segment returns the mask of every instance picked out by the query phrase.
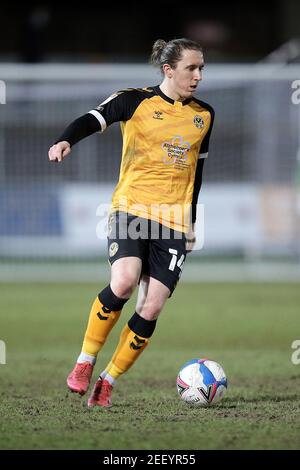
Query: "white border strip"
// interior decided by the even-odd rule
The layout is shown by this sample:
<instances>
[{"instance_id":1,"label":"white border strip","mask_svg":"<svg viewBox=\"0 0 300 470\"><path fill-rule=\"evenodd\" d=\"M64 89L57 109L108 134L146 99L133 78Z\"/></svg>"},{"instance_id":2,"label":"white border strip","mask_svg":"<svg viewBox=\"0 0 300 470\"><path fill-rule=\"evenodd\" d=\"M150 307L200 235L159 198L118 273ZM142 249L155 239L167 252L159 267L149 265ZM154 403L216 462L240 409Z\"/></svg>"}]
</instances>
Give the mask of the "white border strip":
<instances>
[{"instance_id":1,"label":"white border strip","mask_svg":"<svg viewBox=\"0 0 300 470\"><path fill-rule=\"evenodd\" d=\"M122 64L38 64L3 63L0 66L0 79L21 82L28 80L33 81L58 81L56 80L72 82L81 80L85 83L92 80L114 82L120 83L120 76L123 82L129 80L139 82L144 80L147 84L151 83L155 84L161 81L161 76L160 71L149 65L132 63ZM279 64L238 64L207 64L204 73L204 82L211 80L219 82L230 81L235 80L248 82L262 80L294 80L300 77L300 66L296 64L285 65ZM113 77L117 77L115 81Z\"/></svg>"},{"instance_id":2,"label":"white border strip","mask_svg":"<svg viewBox=\"0 0 300 470\"><path fill-rule=\"evenodd\" d=\"M204 153L200 153L198 158L201 159L206 159L208 156L208 152Z\"/></svg>"},{"instance_id":3,"label":"white border strip","mask_svg":"<svg viewBox=\"0 0 300 470\"><path fill-rule=\"evenodd\" d=\"M231 263L210 263L201 261L186 264L184 268L180 283L191 282L189 283L223 282L271 282L273 283L300 282L300 267L294 264L276 263ZM11 264L6 263L1 266L0 277L0 284L3 282L75 282L87 283L96 282L107 282L109 275L109 266L107 262L89 263L66 263L62 262L58 263L44 263L22 264L13 262Z\"/></svg>"},{"instance_id":4,"label":"white border strip","mask_svg":"<svg viewBox=\"0 0 300 470\"><path fill-rule=\"evenodd\" d=\"M90 114L91 114L96 117L96 118L100 124L101 128L101 134L107 127L107 126L106 122L104 118L100 113L99 111L92 110L87 113Z\"/></svg>"}]
</instances>

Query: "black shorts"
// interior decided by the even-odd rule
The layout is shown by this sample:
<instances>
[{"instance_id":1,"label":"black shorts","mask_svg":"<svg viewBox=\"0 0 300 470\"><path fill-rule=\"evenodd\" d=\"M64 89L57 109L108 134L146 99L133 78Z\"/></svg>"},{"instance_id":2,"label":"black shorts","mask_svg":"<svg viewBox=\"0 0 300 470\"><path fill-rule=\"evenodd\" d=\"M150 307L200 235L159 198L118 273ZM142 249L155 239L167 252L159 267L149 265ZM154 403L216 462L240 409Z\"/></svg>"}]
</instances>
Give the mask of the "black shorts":
<instances>
[{"instance_id":1,"label":"black shorts","mask_svg":"<svg viewBox=\"0 0 300 470\"><path fill-rule=\"evenodd\" d=\"M118 259L133 256L142 259L142 273L154 278L158 280L168 287L172 294L181 275L186 256L186 238L184 233L172 230L154 221L142 218L123 212L115 212L109 215L108 230L108 257L111 265Z\"/></svg>"}]
</instances>

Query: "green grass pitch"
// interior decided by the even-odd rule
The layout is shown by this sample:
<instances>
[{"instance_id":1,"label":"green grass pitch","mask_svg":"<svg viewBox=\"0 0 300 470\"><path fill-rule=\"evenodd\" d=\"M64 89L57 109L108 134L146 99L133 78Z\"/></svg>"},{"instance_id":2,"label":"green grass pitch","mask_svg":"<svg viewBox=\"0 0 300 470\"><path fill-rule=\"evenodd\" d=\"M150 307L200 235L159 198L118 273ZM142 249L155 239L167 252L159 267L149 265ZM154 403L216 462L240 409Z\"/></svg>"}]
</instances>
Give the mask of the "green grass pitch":
<instances>
[{"instance_id":1,"label":"green grass pitch","mask_svg":"<svg viewBox=\"0 0 300 470\"><path fill-rule=\"evenodd\" d=\"M6 364L0 365L0 449L148 449L300 449L300 366L291 362L293 340L300 339L300 284L180 284L164 309L150 345L130 371L119 379L113 397L114 406L107 410L86 408L86 399L70 393L66 390L65 380L79 352L91 302L103 286L82 284L0 284L0 339L6 342ZM230 383L227 393L220 405L206 409L189 406L180 400L175 387L176 374L184 362L196 357L208 357L222 363ZM92 382L108 362L117 343L120 330L134 312L134 298L126 306L119 321L99 356Z\"/></svg>"}]
</instances>

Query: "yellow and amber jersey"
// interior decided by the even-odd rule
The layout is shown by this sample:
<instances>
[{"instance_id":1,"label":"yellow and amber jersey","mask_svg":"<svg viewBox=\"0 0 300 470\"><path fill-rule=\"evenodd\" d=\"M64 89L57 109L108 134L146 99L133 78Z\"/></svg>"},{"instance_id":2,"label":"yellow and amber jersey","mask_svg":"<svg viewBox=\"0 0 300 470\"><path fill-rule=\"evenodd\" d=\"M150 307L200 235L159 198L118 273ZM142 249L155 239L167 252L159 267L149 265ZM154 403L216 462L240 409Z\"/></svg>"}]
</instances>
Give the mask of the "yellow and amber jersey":
<instances>
[{"instance_id":1,"label":"yellow and amber jersey","mask_svg":"<svg viewBox=\"0 0 300 470\"><path fill-rule=\"evenodd\" d=\"M99 121L102 131L113 122L120 121L123 138L123 149L119 180L114 192L112 200L112 211L123 211L146 218L154 220L175 230L187 232L189 227L190 219L190 210L193 200L195 178L198 158L207 158L210 133L213 125L214 112L211 106L197 99L192 98L182 102L175 101L165 95L158 85L150 88L122 90L112 95L95 109L90 111Z\"/></svg>"}]
</instances>

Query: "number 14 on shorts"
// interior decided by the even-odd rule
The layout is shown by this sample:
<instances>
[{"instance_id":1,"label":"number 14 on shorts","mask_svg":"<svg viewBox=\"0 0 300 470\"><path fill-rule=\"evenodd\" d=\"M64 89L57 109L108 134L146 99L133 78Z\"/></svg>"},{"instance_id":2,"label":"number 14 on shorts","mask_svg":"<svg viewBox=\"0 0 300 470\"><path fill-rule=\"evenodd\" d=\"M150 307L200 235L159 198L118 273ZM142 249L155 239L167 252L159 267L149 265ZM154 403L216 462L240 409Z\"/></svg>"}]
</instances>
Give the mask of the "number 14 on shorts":
<instances>
[{"instance_id":1,"label":"number 14 on shorts","mask_svg":"<svg viewBox=\"0 0 300 470\"><path fill-rule=\"evenodd\" d=\"M181 271L182 272L185 260L185 256L183 253L179 259L178 258L178 250L170 248L169 247L169 252L172 256L169 266L169 270L174 271L176 264Z\"/></svg>"}]
</instances>

